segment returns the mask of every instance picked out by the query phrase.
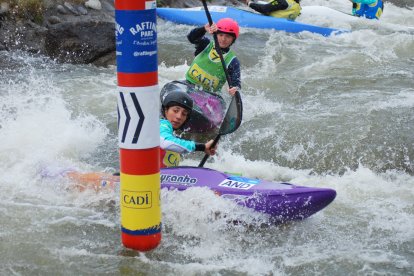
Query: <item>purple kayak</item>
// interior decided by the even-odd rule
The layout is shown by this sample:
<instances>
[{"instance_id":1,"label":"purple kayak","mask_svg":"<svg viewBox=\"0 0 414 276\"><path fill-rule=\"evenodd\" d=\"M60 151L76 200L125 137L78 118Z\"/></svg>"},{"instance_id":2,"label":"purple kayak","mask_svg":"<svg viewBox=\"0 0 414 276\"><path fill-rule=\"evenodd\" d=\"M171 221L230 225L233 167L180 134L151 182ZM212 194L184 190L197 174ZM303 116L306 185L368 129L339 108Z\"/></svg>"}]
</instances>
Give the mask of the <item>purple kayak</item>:
<instances>
[{"instance_id":1,"label":"purple kayak","mask_svg":"<svg viewBox=\"0 0 414 276\"><path fill-rule=\"evenodd\" d=\"M220 95L196 89L194 85L184 81L173 81L165 84L160 93L161 100L163 98L171 92L178 91L188 93L194 102L194 107L189 121L186 126L186 131L193 133L205 133L214 131L218 129L223 119L227 107L225 101Z\"/></svg>"},{"instance_id":2,"label":"purple kayak","mask_svg":"<svg viewBox=\"0 0 414 276\"><path fill-rule=\"evenodd\" d=\"M165 189L182 191L194 187L206 187L210 189L220 196L233 201L240 205L251 209L258 212L270 215L273 220L281 222L304 219L321 210L330 204L336 198L336 191L332 189L327 188L305 187L282 182L273 182L229 174L206 168L198 167L183 166L183 167L162 168L160 171L161 188ZM120 176L111 174L98 172L84 173L69 169L54 171L46 169L41 172L42 177L52 178L59 177L66 177L71 179L72 184L79 190L91 188L97 191L104 189L115 189L119 186Z\"/></svg>"},{"instance_id":3,"label":"purple kayak","mask_svg":"<svg viewBox=\"0 0 414 276\"><path fill-rule=\"evenodd\" d=\"M336 198L336 191L328 188L305 187L282 182L281 183L233 175L206 168L192 167L181 167L165 168L161 169L161 187L171 189L184 190L191 187L208 187L220 196L233 200L238 204L262 213L268 214L278 221L284 221L304 219L321 210L330 204Z\"/></svg>"}]
</instances>

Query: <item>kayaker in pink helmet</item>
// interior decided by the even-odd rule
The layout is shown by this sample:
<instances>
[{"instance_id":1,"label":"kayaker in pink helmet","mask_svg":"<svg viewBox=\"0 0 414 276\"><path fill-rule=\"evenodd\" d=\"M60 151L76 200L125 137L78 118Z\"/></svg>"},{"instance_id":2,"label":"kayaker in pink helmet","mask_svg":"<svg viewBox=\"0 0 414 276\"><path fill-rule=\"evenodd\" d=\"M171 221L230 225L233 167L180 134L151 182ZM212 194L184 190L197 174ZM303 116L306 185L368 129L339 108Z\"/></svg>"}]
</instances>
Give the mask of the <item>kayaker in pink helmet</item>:
<instances>
[{"instance_id":1,"label":"kayaker in pink helmet","mask_svg":"<svg viewBox=\"0 0 414 276\"><path fill-rule=\"evenodd\" d=\"M234 52L230 48L239 36L239 27L237 22L230 18L223 18L210 26L208 23L204 26L193 29L187 36L189 41L195 45L195 57L186 74L186 80L191 83L202 87L204 91L219 93L226 82L226 78L220 58L215 49L214 42L205 36L207 32L211 34L217 31L217 37L231 81L228 88L229 95L234 95L236 91L240 90L241 84L240 63Z\"/></svg>"}]
</instances>

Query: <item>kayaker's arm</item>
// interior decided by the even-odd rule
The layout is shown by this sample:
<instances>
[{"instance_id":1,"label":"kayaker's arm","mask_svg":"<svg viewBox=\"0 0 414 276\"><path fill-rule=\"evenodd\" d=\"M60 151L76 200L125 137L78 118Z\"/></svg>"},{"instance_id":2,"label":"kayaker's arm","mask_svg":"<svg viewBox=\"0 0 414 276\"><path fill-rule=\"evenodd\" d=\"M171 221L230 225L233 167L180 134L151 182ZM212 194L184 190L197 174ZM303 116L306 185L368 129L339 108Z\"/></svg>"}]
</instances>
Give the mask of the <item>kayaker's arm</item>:
<instances>
[{"instance_id":1,"label":"kayaker's arm","mask_svg":"<svg viewBox=\"0 0 414 276\"><path fill-rule=\"evenodd\" d=\"M247 5L254 10L262 14L268 15L272 12L280 10L284 10L288 8L289 7L288 3L284 0L276 0L278 1L274 1L267 4L261 4L255 3L251 1L247 1Z\"/></svg>"},{"instance_id":2,"label":"kayaker's arm","mask_svg":"<svg viewBox=\"0 0 414 276\"><path fill-rule=\"evenodd\" d=\"M377 0L349 0L354 3L365 4L369 5L373 4L377 2Z\"/></svg>"},{"instance_id":3,"label":"kayaker's arm","mask_svg":"<svg viewBox=\"0 0 414 276\"><path fill-rule=\"evenodd\" d=\"M197 44L200 43L201 38L203 38L206 33L205 27L199 27L192 29L188 35L187 36L188 40L193 44Z\"/></svg>"},{"instance_id":4,"label":"kayaker's arm","mask_svg":"<svg viewBox=\"0 0 414 276\"><path fill-rule=\"evenodd\" d=\"M202 143L196 143L195 147L195 151L205 151L206 147L206 145Z\"/></svg>"},{"instance_id":5,"label":"kayaker's arm","mask_svg":"<svg viewBox=\"0 0 414 276\"><path fill-rule=\"evenodd\" d=\"M205 36L206 32L205 27L199 27L192 30L191 30L187 37L190 43L195 44L196 51L195 52L195 56L197 56L200 52L204 50L207 45L209 44L210 40L206 37Z\"/></svg>"},{"instance_id":6,"label":"kayaker's arm","mask_svg":"<svg viewBox=\"0 0 414 276\"><path fill-rule=\"evenodd\" d=\"M195 142L177 137L174 134L172 125L167 119L161 119L160 122L160 148L164 150L169 150L180 154L184 154L189 153L195 151L196 146Z\"/></svg>"},{"instance_id":7,"label":"kayaker's arm","mask_svg":"<svg viewBox=\"0 0 414 276\"><path fill-rule=\"evenodd\" d=\"M231 82L229 85L229 87L236 87L240 88L238 90L242 89L241 88L241 76L240 63L238 59L236 58L234 58L227 68L230 78Z\"/></svg>"},{"instance_id":8,"label":"kayaker's arm","mask_svg":"<svg viewBox=\"0 0 414 276\"><path fill-rule=\"evenodd\" d=\"M173 129L171 123L165 119L160 120L160 148L164 150L169 150L180 154L184 154L196 151L201 151L206 153L210 155L215 155L216 146L212 147L213 139L204 144L195 142L195 141L183 139L178 137L173 134Z\"/></svg>"},{"instance_id":9,"label":"kayaker's arm","mask_svg":"<svg viewBox=\"0 0 414 276\"><path fill-rule=\"evenodd\" d=\"M214 140L210 140L205 144L200 143L196 143L196 151L202 151L209 155L214 155L216 153L217 145L217 144L213 146Z\"/></svg>"}]
</instances>

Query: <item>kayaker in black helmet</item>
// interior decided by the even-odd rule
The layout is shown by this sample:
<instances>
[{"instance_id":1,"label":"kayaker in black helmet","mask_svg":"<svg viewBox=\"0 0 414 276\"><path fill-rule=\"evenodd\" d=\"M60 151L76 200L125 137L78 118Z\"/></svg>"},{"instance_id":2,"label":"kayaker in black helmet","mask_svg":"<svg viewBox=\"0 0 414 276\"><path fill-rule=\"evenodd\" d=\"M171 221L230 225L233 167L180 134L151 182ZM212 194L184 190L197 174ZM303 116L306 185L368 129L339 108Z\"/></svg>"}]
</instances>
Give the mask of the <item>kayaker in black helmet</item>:
<instances>
[{"instance_id":1,"label":"kayaker in black helmet","mask_svg":"<svg viewBox=\"0 0 414 276\"><path fill-rule=\"evenodd\" d=\"M178 166L181 159L181 154L184 154L196 151L202 151L209 155L215 155L216 147L212 147L213 140L211 140L206 143L196 143L195 141L183 139L175 135L174 131L181 129L190 118L193 107L193 100L187 93L174 91L167 94L162 100L162 104L161 111L163 118L160 119L160 166L163 167Z\"/></svg>"}]
</instances>

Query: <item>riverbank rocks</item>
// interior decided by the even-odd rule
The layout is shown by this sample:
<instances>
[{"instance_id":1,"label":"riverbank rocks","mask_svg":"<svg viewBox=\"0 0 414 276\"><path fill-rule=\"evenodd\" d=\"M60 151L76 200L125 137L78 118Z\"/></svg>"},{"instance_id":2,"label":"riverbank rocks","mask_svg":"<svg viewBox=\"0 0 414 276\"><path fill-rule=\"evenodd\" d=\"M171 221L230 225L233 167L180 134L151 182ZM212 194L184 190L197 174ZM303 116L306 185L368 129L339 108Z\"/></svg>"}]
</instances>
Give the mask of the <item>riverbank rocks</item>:
<instances>
[{"instance_id":1,"label":"riverbank rocks","mask_svg":"<svg viewBox=\"0 0 414 276\"><path fill-rule=\"evenodd\" d=\"M87 0L89 1L85 2L85 6L89 8L97 10L101 10L102 8L101 2L98 0Z\"/></svg>"},{"instance_id":2,"label":"riverbank rocks","mask_svg":"<svg viewBox=\"0 0 414 276\"><path fill-rule=\"evenodd\" d=\"M65 62L79 64L88 63L92 63L115 51L115 27L113 22L103 21L98 21L88 20L90 21L68 22L64 22L53 25L47 31L45 35L44 53L54 59L60 62ZM111 61L111 65L115 62Z\"/></svg>"},{"instance_id":3,"label":"riverbank rocks","mask_svg":"<svg viewBox=\"0 0 414 276\"><path fill-rule=\"evenodd\" d=\"M85 64L92 63L101 66L106 66L111 64L115 64L115 47L114 0L90 0L86 2L67 0L45 1L42 22L34 22L28 19L17 18L15 14L11 12L7 3L0 1L0 37L2 37L0 44L0 50L23 50L38 54L45 55L59 62L63 62L79 64Z\"/></svg>"}]
</instances>

